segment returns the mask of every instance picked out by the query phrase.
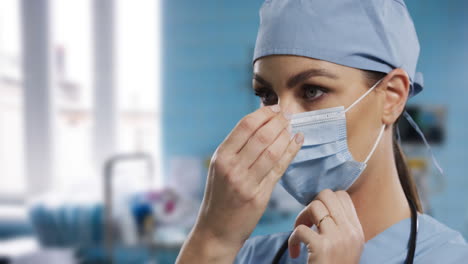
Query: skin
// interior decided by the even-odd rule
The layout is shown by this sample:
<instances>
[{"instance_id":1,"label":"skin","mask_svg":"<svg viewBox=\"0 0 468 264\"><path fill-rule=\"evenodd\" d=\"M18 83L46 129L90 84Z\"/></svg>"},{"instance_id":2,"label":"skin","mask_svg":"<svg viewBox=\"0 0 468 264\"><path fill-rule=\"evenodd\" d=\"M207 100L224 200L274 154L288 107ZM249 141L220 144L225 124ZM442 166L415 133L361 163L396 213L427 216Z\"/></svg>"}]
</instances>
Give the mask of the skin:
<instances>
[{"instance_id":1,"label":"skin","mask_svg":"<svg viewBox=\"0 0 468 264\"><path fill-rule=\"evenodd\" d=\"M286 55L273 55L258 59L254 65L253 87L262 100L262 107L241 120L216 150L211 161L202 206L196 223L180 252L177 263L232 263L243 244L254 229L265 209L274 186L282 175L302 144L303 138L300 132L292 138L288 130L290 114L338 106L349 106L370 88L361 70L311 58ZM364 243L394 224L411 216L410 210L400 183L393 156L392 139L392 127L403 110L407 99L410 84L408 76L403 69L393 69L371 93L346 113L349 150L356 161L364 161L371 149L383 124L387 126L382 138L368 164L367 168L347 191L323 190L297 217L293 232L289 241L289 251L292 258L299 255L299 244L304 243L308 246L308 263L359 263ZM292 76L311 69L316 70L303 80L289 81ZM332 216L324 219L316 229L308 228L317 224L326 215Z\"/></svg>"}]
</instances>

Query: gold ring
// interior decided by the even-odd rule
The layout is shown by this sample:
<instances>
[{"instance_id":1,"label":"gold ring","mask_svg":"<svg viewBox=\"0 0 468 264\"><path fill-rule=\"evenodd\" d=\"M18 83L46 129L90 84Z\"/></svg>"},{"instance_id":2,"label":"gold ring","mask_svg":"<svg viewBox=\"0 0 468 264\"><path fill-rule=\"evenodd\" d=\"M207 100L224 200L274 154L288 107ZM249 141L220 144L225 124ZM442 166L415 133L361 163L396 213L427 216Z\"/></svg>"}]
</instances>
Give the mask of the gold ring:
<instances>
[{"instance_id":1,"label":"gold ring","mask_svg":"<svg viewBox=\"0 0 468 264\"><path fill-rule=\"evenodd\" d=\"M319 227L321 223L321 222L330 217L332 217L328 214L326 215L325 216L321 218L317 225L317 228L319 228Z\"/></svg>"}]
</instances>

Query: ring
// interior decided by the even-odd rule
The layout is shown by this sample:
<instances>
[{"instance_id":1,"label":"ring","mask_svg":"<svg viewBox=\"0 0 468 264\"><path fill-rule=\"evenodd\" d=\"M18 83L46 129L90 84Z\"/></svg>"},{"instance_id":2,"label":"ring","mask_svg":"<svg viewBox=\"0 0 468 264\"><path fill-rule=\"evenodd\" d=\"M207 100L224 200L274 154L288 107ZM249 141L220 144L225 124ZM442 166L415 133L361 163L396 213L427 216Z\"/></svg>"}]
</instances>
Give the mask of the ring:
<instances>
[{"instance_id":1,"label":"ring","mask_svg":"<svg viewBox=\"0 0 468 264\"><path fill-rule=\"evenodd\" d=\"M321 218L317 225L317 228L319 228L319 227L321 223L321 222L330 217L332 217L328 214L326 215L325 216Z\"/></svg>"}]
</instances>

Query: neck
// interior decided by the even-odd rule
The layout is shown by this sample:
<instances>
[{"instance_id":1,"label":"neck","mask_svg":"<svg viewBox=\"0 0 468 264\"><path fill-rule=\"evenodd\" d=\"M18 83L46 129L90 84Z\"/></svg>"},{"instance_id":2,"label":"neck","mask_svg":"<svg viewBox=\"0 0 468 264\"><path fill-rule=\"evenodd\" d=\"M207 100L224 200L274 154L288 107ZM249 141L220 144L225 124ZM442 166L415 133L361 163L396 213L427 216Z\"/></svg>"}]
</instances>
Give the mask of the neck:
<instances>
[{"instance_id":1,"label":"neck","mask_svg":"<svg viewBox=\"0 0 468 264\"><path fill-rule=\"evenodd\" d=\"M400 182L393 155L393 148L383 146L392 146L391 135L385 134L381 143L369 161L366 169L356 183L348 191L354 204L358 216L363 229L366 242L396 223L411 216L410 208Z\"/></svg>"}]
</instances>

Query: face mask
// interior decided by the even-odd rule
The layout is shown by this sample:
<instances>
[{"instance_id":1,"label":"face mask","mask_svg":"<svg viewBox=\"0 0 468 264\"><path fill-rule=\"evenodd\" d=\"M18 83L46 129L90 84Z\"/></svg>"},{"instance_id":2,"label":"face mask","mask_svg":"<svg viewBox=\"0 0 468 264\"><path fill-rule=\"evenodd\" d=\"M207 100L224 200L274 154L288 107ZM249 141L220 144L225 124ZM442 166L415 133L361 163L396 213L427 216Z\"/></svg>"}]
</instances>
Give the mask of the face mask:
<instances>
[{"instance_id":1,"label":"face mask","mask_svg":"<svg viewBox=\"0 0 468 264\"><path fill-rule=\"evenodd\" d=\"M295 114L291 116L292 135L298 132L304 133L304 143L294 159L289 166L280 180L280 184L298 201L304 205L308 205L320 191L328 188L334 191L341 190L346 190L352 185L365 169L369 160L376 148L384 132L385 125L383 125L377 138L372 148L364 162L359 162L354 160L348 148L347 142L346 119L345 113L353 107L372 91L381 81L380 79L378 82L346 109L342 106Z\"/></svg>"}]
</instances>

